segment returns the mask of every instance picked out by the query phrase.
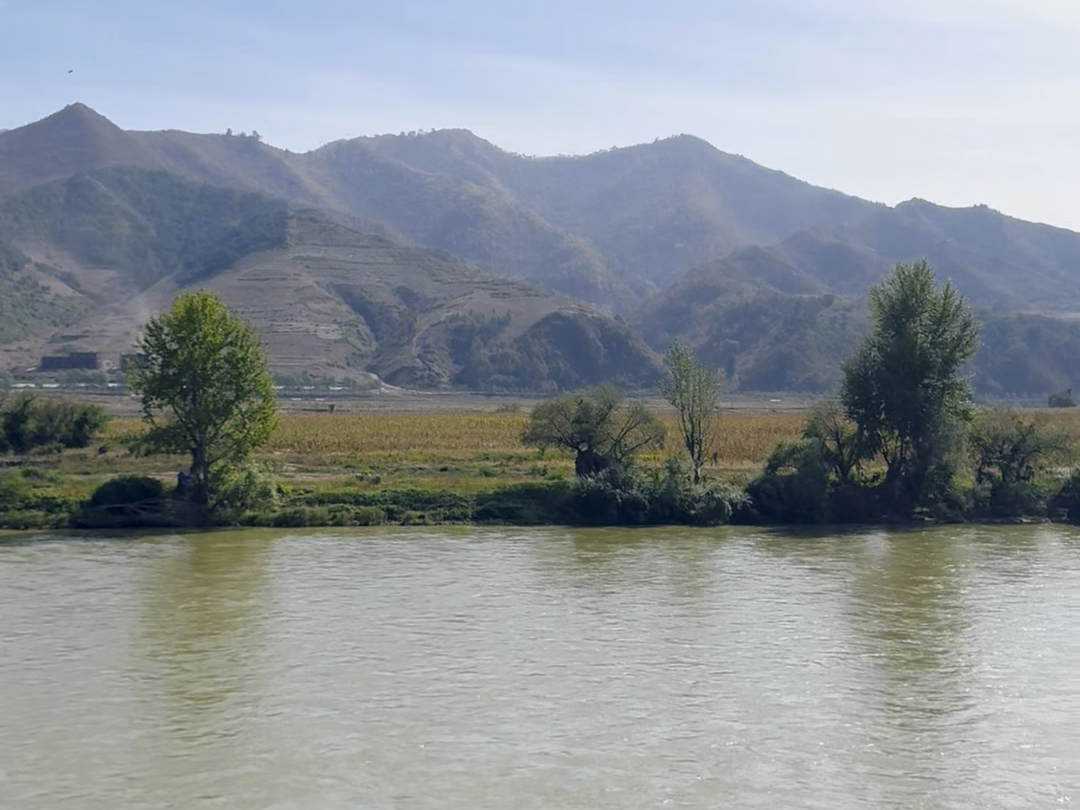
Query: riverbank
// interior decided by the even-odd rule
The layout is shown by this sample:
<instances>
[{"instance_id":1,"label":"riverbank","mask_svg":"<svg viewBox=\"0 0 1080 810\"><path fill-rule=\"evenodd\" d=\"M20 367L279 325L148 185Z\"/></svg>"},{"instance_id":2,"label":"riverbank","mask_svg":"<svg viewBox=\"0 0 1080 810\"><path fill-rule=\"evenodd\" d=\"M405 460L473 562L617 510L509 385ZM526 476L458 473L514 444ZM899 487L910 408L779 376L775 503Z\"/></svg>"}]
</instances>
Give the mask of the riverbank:
<instances>
[{"instance_id":1,"label":"riverbank","mask_svg":"<svg viewBox=\"0 0 1080 810\"><path fill-rule=\"evenodd\" d=\"M531 522L554 522L541 519L534 503L551 503L574 481L573 460L569 454L524 447L518 440L529 414L518 402L456 400L452 403L440 399L432 409L392 412L387 410L284 413L271 441L253 459L254 470L275 484L274 504L255 510L230 510L212 520L255 525L362 525L372 523L467 522L497 514L507 521L518 511L507 504L522 504L520 513ZM167 490L175 486L178 471L187 469L190 460L179 456L145 456L131 450L143 424L130 416L111 419L101 440L88 449L0 457L0 528L59 528L70 524L97 486L116 476L146 476L160 481ZM748 482L777 441L797 435L802 425L801 413L744 410L725 414L727 428L705 475L736 487ZM677 432L669 425L668 447L639 457L641 470L661 470L667 456L679 454Z\"/></svg>"},{"instance_id":2,"label":"riverbank","mask_svg":"<svg viewBox=\"0 0 1080 810\"><path fill-rule=\"evenodd\" d=\"M143 424L130 416L112 419L102 439L89 449L0 457L0 529L62 528L74 525L184 525L317 526L410 525L448 523L505 523L524 524L627 522L596 499L604 493L582 492L575 481L571 454L525 448L518 439L528 420L528 412L516 401L461 401L450 407L442 400L437 408L399 412L386 410L285 413L270 443L256 455L246 487L261 486L271 497L257 506L245 502L206 517L175 506L172 494L178 471L186 469L189 460L178 456L145 456L131 450ZM724 517L724 501L738 519L738 495L758 474L777 443L797 439L803 427L803 413L746 407L724 413L724 428L716 451L703 470L707 487L691 501L675 487L667 461L683 452L669 414L668 446L636 460L639 503L624 504L626 494L618 494L618 509L631 509L630 522L674 523L715 522ZM111 515L87 513L86 503L94 489L116 476L139 476L161 482L162 492L144 504L114 509ZM1069 435L1074 448L1080 444L1080 413L1074 410L1046 410L1038 414ZM1078 458L1061 458L1054 476L1040 483L1045 497L1062 484Z\"/></svg>"}]
</instances>

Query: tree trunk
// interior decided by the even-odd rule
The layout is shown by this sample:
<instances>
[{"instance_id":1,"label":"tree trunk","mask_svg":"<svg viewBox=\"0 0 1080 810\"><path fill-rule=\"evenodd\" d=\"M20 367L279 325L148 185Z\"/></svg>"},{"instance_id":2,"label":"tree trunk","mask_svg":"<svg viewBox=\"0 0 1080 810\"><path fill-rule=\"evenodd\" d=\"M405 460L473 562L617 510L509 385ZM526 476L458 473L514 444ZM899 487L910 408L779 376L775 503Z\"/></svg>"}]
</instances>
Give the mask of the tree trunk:
<instances>
[{"instance_id":1,"label":"tree trunk","mask_svg":"<svg viewBox=\"0 0 1080 810\"><path fill-rule=\"evenodd\" d=\"M205 448L200 446L193 449L192 454L192 464L190 473L194 479L192 502L205 505L209 502L209 466Z\"/></svg>"},{"instance_id":2,"label":"tree trunk","mask_svg":"<svg viewBox=\"0 0 1080 810\"><path fill-rule=\"evenodd\" d=\"M590 449L578 451L575 461L575 472L577 477L583 477L587 475L591 475L601 471L609 466L610 460L605 456L598 453L593 449L589 448Z\"/></svg>"}]
</instances>

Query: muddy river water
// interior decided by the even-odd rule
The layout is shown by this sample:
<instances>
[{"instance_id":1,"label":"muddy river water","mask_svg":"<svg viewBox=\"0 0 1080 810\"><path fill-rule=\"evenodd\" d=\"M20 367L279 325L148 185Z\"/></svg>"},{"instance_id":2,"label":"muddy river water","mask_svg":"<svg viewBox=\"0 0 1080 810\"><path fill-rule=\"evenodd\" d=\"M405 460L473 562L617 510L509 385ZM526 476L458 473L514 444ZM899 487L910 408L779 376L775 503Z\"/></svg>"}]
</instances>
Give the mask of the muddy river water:
<instances>
[{"instance_id":1,"label":"muddy river water","mask_svg":"<svg viewBox=\"0 0 1080 810\"><path fill-rule=\"evenodd\" d=\"M177 535L74 536L20 535L0 539L0 806L14 808L424 809L691 808L1047 808L1080 806L1080 530L1055 525L795 534L741 528L625 530L424 528L323 531L238 531Z\"/></svg>"}]
</instances>

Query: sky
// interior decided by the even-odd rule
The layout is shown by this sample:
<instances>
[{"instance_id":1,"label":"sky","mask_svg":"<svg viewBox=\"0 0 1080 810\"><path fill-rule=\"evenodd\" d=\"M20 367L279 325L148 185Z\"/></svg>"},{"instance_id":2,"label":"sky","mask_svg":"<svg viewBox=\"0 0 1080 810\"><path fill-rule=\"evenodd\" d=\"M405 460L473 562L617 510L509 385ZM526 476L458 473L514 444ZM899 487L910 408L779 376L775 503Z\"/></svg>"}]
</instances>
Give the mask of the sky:
<instances>
[{"instance_id":1,"label":"sky","mask_svg":"<svg viewBox=\"0 0 1080 810\"><path fill-rule=\"evenodd\" d=\"M125 129L179 129L195 132L258 131L266 143L303 152L339 138L435 128L466 128L508 151L531 155L580 154L686 133L806 181L891 205L917 196L949 207L984 204L1010 215L1080 230L1075 190L1080 187L1080 1L1066 0L551 0L259 0L0 0L0 130L41 119L73 102L83 102Z\"/></svg>"}]
</instances>

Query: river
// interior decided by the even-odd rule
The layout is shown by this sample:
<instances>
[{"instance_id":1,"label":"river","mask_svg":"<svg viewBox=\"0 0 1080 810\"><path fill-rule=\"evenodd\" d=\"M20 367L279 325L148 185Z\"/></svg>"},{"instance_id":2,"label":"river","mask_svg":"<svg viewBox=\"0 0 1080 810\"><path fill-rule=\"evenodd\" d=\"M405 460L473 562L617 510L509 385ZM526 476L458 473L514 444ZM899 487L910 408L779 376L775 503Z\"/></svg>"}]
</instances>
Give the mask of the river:
<instances>
[{"instance_id":1,"label":"river","mask_svg":"<svg viewBox=\"0 0 1080 810\"><path fill-rule=\"evenodd\" d=\"M1080 802L1080 529L1047 525L795 534L736 528L714 530L420 529L249 531L115 537L22 535L0 540L0 807L111 810L123 808L546 810L561 808L1054 808Z\"/></svg>"}]
</instances>

